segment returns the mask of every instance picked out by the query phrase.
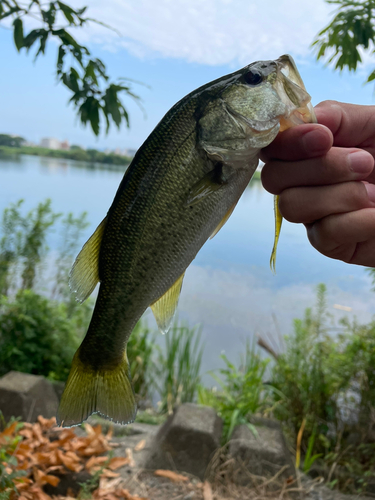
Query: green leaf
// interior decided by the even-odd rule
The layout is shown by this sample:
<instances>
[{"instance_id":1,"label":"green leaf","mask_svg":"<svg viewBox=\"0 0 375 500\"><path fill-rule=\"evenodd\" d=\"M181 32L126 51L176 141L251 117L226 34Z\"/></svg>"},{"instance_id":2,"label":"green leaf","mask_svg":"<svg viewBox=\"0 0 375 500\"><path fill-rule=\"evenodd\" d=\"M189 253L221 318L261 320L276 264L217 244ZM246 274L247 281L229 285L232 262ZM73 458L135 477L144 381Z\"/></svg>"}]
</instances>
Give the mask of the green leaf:
<instances>
[{"instance_id":1,"label":"green leaf","mask_svg":"<svg viewBox=\"0 0 375 500\"><path fill-rule=\"evenodd\" d=\"M24 39L23 28L23 24L21 19L20 18L16 18L13 23L14 29L14 41L18 52L23 47Z\"/></svg>"},{"instance_id":2,"label":"green leaf","mask_svg":"<svg viewBox=\"0 0 375 500\"><path fill-rule=\"evenodd\" d=\"M4 19L14 14L22 11L22 7L21 9L18 5L11 8L9 3L2 0L2 2L0 2L0 20ZM9 9L8 11L4 11L3 6L4 5L6 5Z\"/></svg>"},{"instance_id":3,"label":"green leaf","mask_svg":"<svg viewBox=\"0 0 375 500\"><path fill-rule=\"evenodd\" d=\"M34 59L36 59L39 55L41 53L45 54L45 49L46 43L48 36L48 31L47 31L41 35L40 40L40 45L38 50L36 54Z\"/></svg>"},{"instance_id":4,"label":"green leaf","mask_svg":"<svg viewBox=\"0 0 375 500\"><path fill-rule=\"evenodd\" d=\"M62 75L61 79L65 86L66 86L72 91L76 93L80 90L79 84L78 82L80 78L78 73L74 68L70 68L70 73L62 73Z\"/></svg>"},{"instance_id":5,"label":"green leaf","mask_svg":"<svg viewBox=\"0 0 375 500\"><path fill-rule=\"evenodd\" d=\"M24 47L28 50L29 50L38 38L42 37L46 30L42 29L35 29L30 32L24 39L23 46Z\"/></svg>"},{"instance_id":6,"label":"green leaf","mask_svg":"<svg viewBox=\"0 0 375 500\"><path fill-rule=\"evenodd\" d=\"M57 3L59 7L63 13L67 21L72 25L76 25L73 15L77 15L77 13L69 6L59 1Z\"/></svg>"},{"instance_id":7,"label":"green leaf","mask_svg":"<svg viewBox=\"0 0 375 500\"><path fill-rule=\"evenodd\" d=\"M100 105L98 100L91 96L89 96L80 107L78 113L81 117L81 121L84 125L85 123L90 122L91 127L95 135L99 135L99 111Z\"/></svg>"},{"instance_id":8,"label":"green leaf","mask_svg":"<svg viewBox=\"0 0 375 500\"><path fill-rule=\"evenodd\" d=\"M48 25L49 29L52 29L52 27L55 22L56 13L56 9L54 3L50 1L50 7L48 11L41 9L42 17L43 17L43 21Z\"/></svg>"},{"instance_id":9,"label":"green leaf","mask_svg":"<svg viewBox=\"0 0 375 500\"><path fill-rule=\"evenodd\" d=\"M57 75L59 75L62 73L63 67L63 63L66 52L63 45L60 45L59 48L58 52L57 67Z\"/></svg>"}]
</instances>

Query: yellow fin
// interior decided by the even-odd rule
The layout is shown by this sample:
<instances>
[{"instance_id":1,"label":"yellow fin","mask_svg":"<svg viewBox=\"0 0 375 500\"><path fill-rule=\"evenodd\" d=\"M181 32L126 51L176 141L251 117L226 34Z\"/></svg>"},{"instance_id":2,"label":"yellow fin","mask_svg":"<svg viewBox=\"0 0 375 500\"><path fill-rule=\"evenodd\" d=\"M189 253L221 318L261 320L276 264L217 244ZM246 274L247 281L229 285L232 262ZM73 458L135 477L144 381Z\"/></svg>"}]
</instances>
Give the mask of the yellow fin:
<instances>
[{"instance_id":1,"label":"yellow fin","mask_svg":"<svg viewBox=\"0 0 375 500\"><path fill-rule=\"evenodd\" d=\"M92 293L99 280L99 254L102 238L107 219L105 217L93 234L84 245L77 257L70 272L69 279L69 285L71 290L75 295L77 301L81 303Z\"/></svg>"},{"instance_id":2,"label":"yellow fin","mask_svg":"<svg viewBox=\"0 0 375 500\"><path fill-rule=\"evenodd\" d=\"M66 427L78 425L88 418L91 414L96 413L117 423L126 424L133 422L135 418L137 409L134 393L130 379L128 359L125 350L123 361L114 369L104 368L97 371L86 365L79 359L79 349L74 356L70 373L62 396L57 415L57 424Z\"/></svg>"},{"instance_id":3,"label":"yellow fin","mask_svg":"<svg viewBox=\"0 0 375 500\"><path fill-rule=\"evenodd\" d=\"M219 224L211 235L210 238L211 239L216 235L225 224L228 220L233 212L237 204L237 201L233 206L229 208L229 209L222 219Z\"/></svg>"},{"instance_id":4,"label":"yellow fin","mask_svg":"<svg viewBox=\"0 0 375 500\"><path fill-rule=\"evenodd\" d=\"M276 254L278 242L280 234L283 217L282 216L278 206L279 196L275 196L274 199L274 203L275 225L275 232L274 243L271 255L270 262L270 266L273 273L276 273Z\"/></svg>"},{"instance_id":5,"label":"yellow fin","mask_svg":"<svg viewBox=\"0 0 375 500\"><path fill-rule=\"evenodd\" d=\"M189 193L187 204L189 205L193 205L204 199L207 196L221 188L227 182L223 179L222 168L220 163L216 167L205 175L197 183L193 185Z\"/></svg>"},{"instance_id":6,"label":"yellow fin","mask_svg":"<svg viewBox=\"0 0 375 500\"><path fill-rule=\"evenodd\" d=\"M167 292L163 295L156 301L150 306L156 320L158 327L163 334L167 333L169 331L178 303L179 298L181 291L184 274L183 273Z\"/></svg>"}]
</instances>

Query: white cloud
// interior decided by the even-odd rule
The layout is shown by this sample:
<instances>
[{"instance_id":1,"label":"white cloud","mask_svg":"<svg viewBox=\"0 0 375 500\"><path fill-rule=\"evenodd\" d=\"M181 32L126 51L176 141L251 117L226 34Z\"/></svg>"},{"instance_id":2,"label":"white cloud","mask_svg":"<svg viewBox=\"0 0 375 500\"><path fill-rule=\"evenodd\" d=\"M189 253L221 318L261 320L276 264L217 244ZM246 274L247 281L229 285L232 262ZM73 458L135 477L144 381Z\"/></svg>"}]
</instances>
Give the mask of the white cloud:
<instances>
[{"instance_id":1,"label":"white cloud","mask_svg":"<svg viewBox=\"0 0 375 500\"><path fill-rule=\"evenodd\" d=\"M138 57L162 57L182 59L191 62L210 65L231 64L246 64L254 60L275 58L284 53L290 53L298 59L304 59L311 53L310 45L317 32L325 26L331 17L329 13L332 9L322 0L228 0L139 0L108 0L104 3L100 0L87 0L90 16L110 25L121 33L122 37L98 25L91 25L90 29L85 31L85 40L101 44L108 50L124 48Z\"/></svg>"}]
</instances>

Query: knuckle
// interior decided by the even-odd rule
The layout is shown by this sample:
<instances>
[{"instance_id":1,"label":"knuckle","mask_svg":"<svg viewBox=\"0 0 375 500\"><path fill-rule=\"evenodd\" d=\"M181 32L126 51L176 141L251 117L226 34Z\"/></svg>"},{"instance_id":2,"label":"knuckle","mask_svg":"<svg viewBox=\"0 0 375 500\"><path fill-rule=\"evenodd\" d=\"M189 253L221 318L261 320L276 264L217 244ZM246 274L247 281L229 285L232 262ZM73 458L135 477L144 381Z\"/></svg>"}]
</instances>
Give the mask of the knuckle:
<instances>
[{"instance_id":1,"label":"knuckle","mask_svg":"<svg viewBox=\"0 0 375 500\"><path fill-rule=\"evenodd\" d=\"M329 107L333 105L339 105L339 102L335 100L331 100L329 99L327 100L322 101L315 107Z\"/></svg>"},{"instance_id":2,"label":"knuckle","mask_svg":"<svg viewBox=\"0 0 375 500\"><path fill-rule=\"evenodd\" d=\"M366 207L367 198L367 194L365 186L362 182L356 182L354 183L347 183L351 186L347 186L348 192L347 196L345 198L344 202L346 205L349 195L351 199L352 210L354 210Z\"/></svg>"},{"instance_id":3,"label":"knuckle","mask_svg":"<svg viewBox=\"0 0 375 500\"><path fill-rule=\"evenodd\" d=\"M353 252L352 245L348 242L341 241L337 236L337 221L335 216L328 216L311 225L307 230L308 239L313 247L322 254L332 259L341 260L345 262L349 262Z\"/></svg>"}]
</instances>

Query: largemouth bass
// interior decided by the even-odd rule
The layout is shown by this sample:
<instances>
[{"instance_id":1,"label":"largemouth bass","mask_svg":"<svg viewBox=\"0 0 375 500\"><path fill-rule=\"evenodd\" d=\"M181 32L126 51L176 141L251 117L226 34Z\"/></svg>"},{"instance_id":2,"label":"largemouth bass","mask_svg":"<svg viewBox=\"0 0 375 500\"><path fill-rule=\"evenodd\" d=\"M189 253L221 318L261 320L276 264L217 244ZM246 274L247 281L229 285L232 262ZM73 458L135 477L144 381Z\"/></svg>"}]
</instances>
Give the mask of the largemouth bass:
<instances>
[{"instance_id":1,"label":"largemouth bass","mask_svg":"<svg viewBox=\"0 0 375 500\"><path fill-rule=\"evenodd\" d=\"M269 145L279 132L291 126L315 120L313 109L299 73L291 57L284 56L274 61L259 61L205 85L192 92L171 108L138 151L125 174L106 217L79 253L72 269L70 283L78 301L84 301L100 281L100 287L89 329L75 356L58 412L58 423L64 426L77 425L94 412L120 423L132 423L136 414L136 404L130 377L126 346L134 326L150 305L160 329L167 332L176 309L185 271L207 239L216 234L228 219L257 167L260 149ZM275 243L271 259L274 266L278 236L282 219L275 203L276 220Z\"/></svg>"}]
</instances>

